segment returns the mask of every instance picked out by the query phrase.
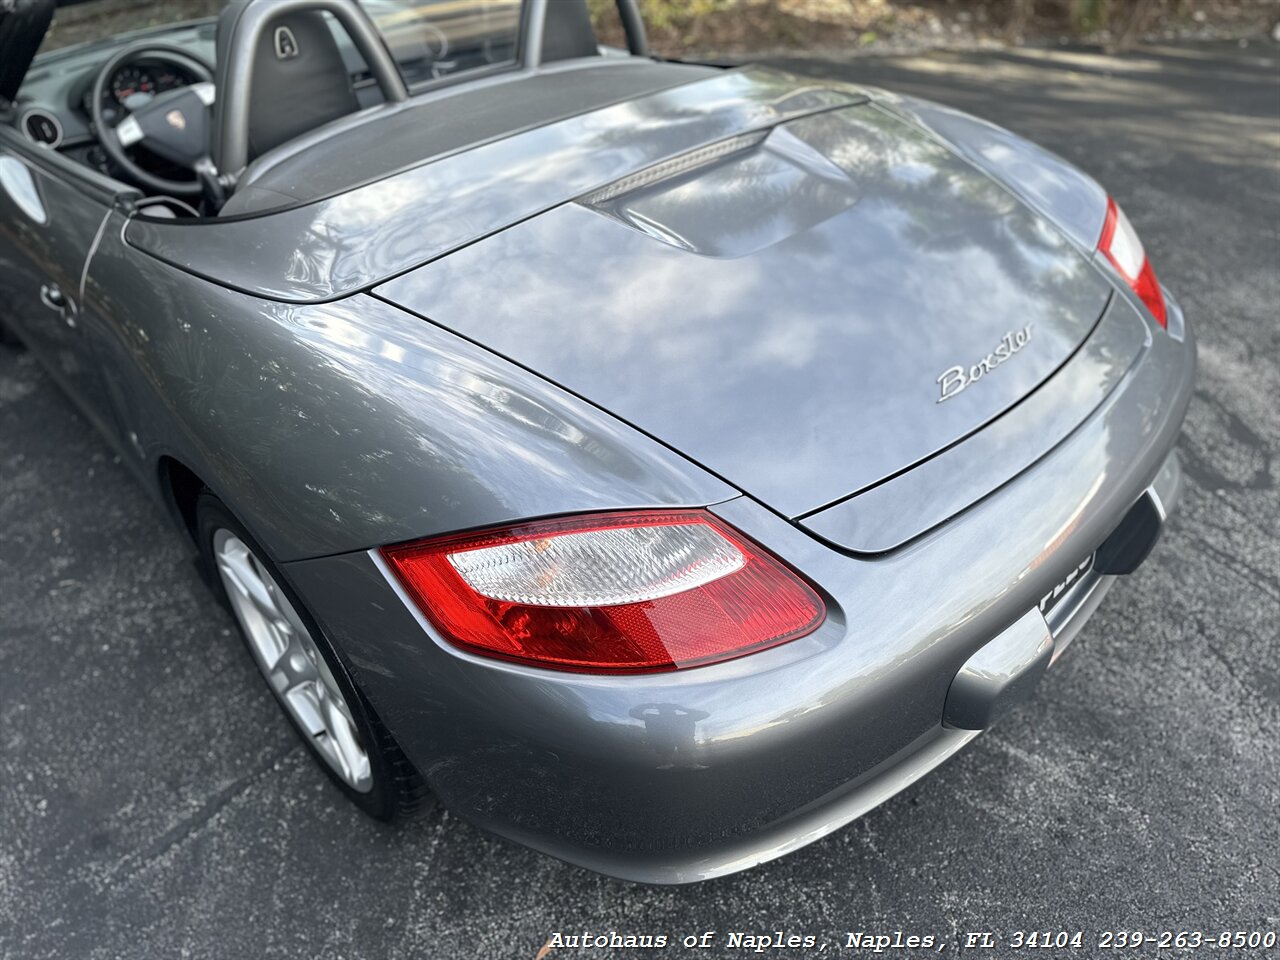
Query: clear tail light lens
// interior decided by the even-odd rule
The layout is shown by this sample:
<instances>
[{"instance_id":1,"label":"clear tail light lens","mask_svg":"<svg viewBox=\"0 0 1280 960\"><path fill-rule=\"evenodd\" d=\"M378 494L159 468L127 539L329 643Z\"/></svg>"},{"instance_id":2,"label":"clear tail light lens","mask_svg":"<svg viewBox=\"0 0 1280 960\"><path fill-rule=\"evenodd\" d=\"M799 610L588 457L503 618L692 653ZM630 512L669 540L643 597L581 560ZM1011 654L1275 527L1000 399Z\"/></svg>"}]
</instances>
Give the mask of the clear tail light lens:
<instances>
[{"instance_id":1,"label":"clear tail light lens","mask_svg":"<svg viewBox=\"0 0 1280 960\"><path fill-rule=\"evenodd\" d=\"M583 672L658 672L716 662L787 642L812 632L825 619L825 606L814 590L777 559L704 510L596 515L562 519L383 548L382 555L409 595L446 640L475 653L546 667Z\"/></svg>"},{"instance_id":2,"label":"clear tail light lens","mask_svg":"<svg viewBox=\"0 0 1280 960\"><path fill-rule=\"evenodd\" d=\"M1167 327L1167 316L1166 307L1159 283L1141 242L1126 216L1113 199L1108 198L1107 212L1097 248L1105 255L1150 311L1162 327Z\"/></svg>"}]
</instances>

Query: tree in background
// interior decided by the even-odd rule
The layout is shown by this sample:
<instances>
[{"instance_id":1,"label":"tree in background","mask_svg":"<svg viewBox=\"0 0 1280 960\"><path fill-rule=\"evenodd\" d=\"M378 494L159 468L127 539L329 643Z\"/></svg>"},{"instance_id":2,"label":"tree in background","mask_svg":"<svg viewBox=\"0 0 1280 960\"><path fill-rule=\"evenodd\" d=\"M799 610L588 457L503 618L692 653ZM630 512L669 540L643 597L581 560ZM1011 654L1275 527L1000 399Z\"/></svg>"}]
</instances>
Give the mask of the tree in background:
<instances>
[{"instance_id":1,"label":"tree in background","mask_svg":"<svg viewBox=\"0 0 1280 960\"><path fill-rule=\"evenodd\" d=\"M1129 48L1156 29L1174 23L1250 22L1266 31L1274 17L1275 5L1267 0L638 0L655 49L677 55L709 50L751 51L790 48L865 46L884 38L915 33L927 39L931 34L943 42L961 36L993 37L1011 43L1072 37L1101 41L1112 50ZM621 32L610 22L616 18L614 0L587 0L605 42L620 42Z\"/></svg>"}]
</instances>

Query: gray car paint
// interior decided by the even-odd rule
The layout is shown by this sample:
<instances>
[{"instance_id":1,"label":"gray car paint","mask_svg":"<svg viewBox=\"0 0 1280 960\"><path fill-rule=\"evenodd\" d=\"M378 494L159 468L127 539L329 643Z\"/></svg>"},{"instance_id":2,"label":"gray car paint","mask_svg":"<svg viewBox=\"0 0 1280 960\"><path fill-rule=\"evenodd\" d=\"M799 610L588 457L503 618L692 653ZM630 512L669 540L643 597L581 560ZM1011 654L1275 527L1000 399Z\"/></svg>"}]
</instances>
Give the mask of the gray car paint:
<instances>
[{"instance_id":1,"label":"gray car paint","mask_svg":"<svg viewBox=\"0 0 1280 960\"><path fill-rule=\"evenodd\" d=\"M204 222L134 219L126 233L131 244L186 271L244 291L279 300L309 303L338 298L445 254L648 165L732 135L768 127L794 117L866 99L854 88L842 84L822 85L774 71L752 68L713 74L709 79L680 86L463 150L334 197L272 213ZM360 183L363 158L348 152L332 158L349 169L352 180ZM597 69L627 70L605 59ZM505 96L501 87L494 87L494 97Z\"/></svg>"},{"instance_id":2,"label":"gray car paint","mask_svg":"<svg viewBox=\"0 0 1280 960\"><path fill-rule=\"evenodd\" d=\"M800 519L803 527L846 550L878 554L895 548L951 517L1017 475L1064 440L1080 424L1080 411L1094 409L1117 387L1132 364L1140 361L1154 334L1131 304L1117 298L1111 304L1084 345L1048 380L998 420L919 465L865 491ZM983 470L972 470L974 463L985 465Z\"/></svg>"},{"instance_id":3,"label":"gray car paint","mask_svg":"<svg viewBox=\"0 0 1280 960\"><path fill-rule=\"evenodd\" d=\"M832 110L779 124L763 141L688 173L678 159L670 176L651 168L640 186L600 203L565 204L376 288L374 293L519 362L657 437L789 518L811 512L921 462L997 418L1067 361L1101 316L1112 287L1076 247L999 184L909 125L870 104ZM937 378L955 364L968 368L997 348L1006 334L1026 330L1028 343L970 388L941 404Z\"/></svg>"},{"instance_id":4,"label":"gray car paint","mask_svg":"<svg viewBox=\"0 0 1280 960\"><path fill-rule=\"evenodd\" d=\"M621 876L656 882L688 881L743 868L820 837L942 760L973 736L940 724L951 680L975 653L1029 613L1042 595L1097 547L1167 463L1191 392L1195 345L1173 301L1168 335L1119 287L1112 300L1149 331L1140 358L1116 357L1124 376L1062 442L1002 486L1004 464L991 464L988 495L904 546L872 559L845 555L664 445L507 359L373 297L351 296L339 303L293 305L262 297L325 298L374 285L391 263L411 266L506 224L517 208L535 212L719 137L776 124L793 115L752 97L752 89L831 98L826 88L732 72L715 91L730 102L700 103L709 87L696 83L657 95L684 97L680 111L639 112L654 129L577 125L583 143L555 142L526 168L536 200L523 207L495 186L512 155L486 148L471 159L475 178L501 196L458 229L418 239L407 226L362 255L380 210L401 198L394 177L326 220L293 211L253 221L169 225L212 275L259 296L200 279L124 241L125 230L153 237L156 225L112 211L85 273L74 354L104 371L111 423L102 425L151 490L165 497L162 465L172 457L205 480L268 548L344 655L379 713L443 799L463 816L555 855ZM431 533L579 510L703 504L806 574L826 595L830 616L814 635L750 657L672 674L617 678L552 673L473 657L447 646L399 596L368 548ZM47 366L58 356L38 343L45 314L22 312L16 324ZM48 266L74 273L78 265L26 263L13 284L39 284ZM0 147L47 164L4 131ZM101 405L90 391L66 384L83 409ZM967 460L965 470L984 477L989 464ZM540 170L549 155L574 166ZM403 176L431 183L428 166ZM288 253L296 247L304 254L290 275ZM319 236L317 225L351 234ZM887 508L916 509L907 497Z\"/></svg>"},{"instance_id":5,"label":"gray car paint","mask_svg":"<svg viewBox=\"0 0 1280 960\"><path fill-rule=\"evenodd\" d=\"M290 560L540 515L652 505L694 506L730 498L738 492L671 451L513 364L367 295L325 305L289 305L263 301L181 274L123 244L119 216L105 234L89 272L84 305L85 332L110 379L121 419L135 439L118 438L129 459L153 485L164 456L188 466L234 509L274 560Z\"/></svg>"},{"instance_id":6,"label":"gray car paint","mask_svg":"<svg viewBox=\"0 0 1280 960\"><path fill-rule=\"evenodd\" d=\"M332 633L403 746L450 809L498 833L593 870L645 882L687 882L739 870L818 838L862 812L867 796L882 798L942 760L965 741L940 725L951 680L973 654L1036 606L1037 601L1098 545L1165 465L1190 398L1194 367L1193 346L1160 334L1100 408L1051 453L997 492L900 550L874 558L844 557L746 496L727 501L712 510L809 576L827 598L830 616L815 634L749 657L672 674L615 679L542 671L470 656L451 647L405 603L388 603L388 579L367 551L289 564L286 571Z\"/></svg>"},{"instance_id":7,"label":"gray car paint","mask_svg":"<svg viewBox=\"0 0 1280 960\"><path fill-rule=\"evenodd\" d=\"M969 730L987 729L1010 705L1022 702L1038 683L1049 666L1055 652L1055 639L1048 624L1038 608L1033 608L973 654L957 672L948 690L942 717L943 726Z\"/></svg>"},{"instance_id":8,"label":"gray car paint","mask_svg":"<svg viewBox=\"0 0 1280 960\"><path fill-rule=\"evenodd\" d=\"M69 393L83 398L87 415L99 430L111 431L115 426L100 367L83 350L80 309L82 270L110 208L113 197L96 188L101 184L71 182L60 176L61 170L33 163L30 153L23 149L7 150L0 138L0 155L26 172L35 198L35 210L21 204L6 190L0 190L0 299L34 351L41 355L50 374Z\"/></svg>"},{"instance_id":9,"label":"gray car paint","mask_svg":"<svg viewBox=\"0 0 1280 960\"><path fill-rule=\"evenodd\" d=\"M990 122L930 101L877 89L867 88L877 103L918 124L942 143L998 178L1032 207L1041 212L1082 249L1093 250L1099 238L1106 212L1106 192L1096 181L1081 170L1050 151Z\"/></svg>"},{"instance_id":10,"label":"gray car paint","mask_svg":"<svg viewBox=\"0 0 1280 960\"><path fill-rule=\"evenodd\" d=\"M316 201L349 191L354 186L352 165L334 162L334 155L353 154L361 157L357 183L371 183L462 150L665 89L715 75L711 68L631 59L611 59L599 62L575 61L532 72L500 72L471 82L417 95L399 105L386 105L352 114L284 144L251 163L238 180L236 191L218 215L223 218L264 212L293 204ZM371 154L367 147L375 137L378 149ZM430 129L430 138L424 143L423 129Z\"/></svg>"}]
</instances>

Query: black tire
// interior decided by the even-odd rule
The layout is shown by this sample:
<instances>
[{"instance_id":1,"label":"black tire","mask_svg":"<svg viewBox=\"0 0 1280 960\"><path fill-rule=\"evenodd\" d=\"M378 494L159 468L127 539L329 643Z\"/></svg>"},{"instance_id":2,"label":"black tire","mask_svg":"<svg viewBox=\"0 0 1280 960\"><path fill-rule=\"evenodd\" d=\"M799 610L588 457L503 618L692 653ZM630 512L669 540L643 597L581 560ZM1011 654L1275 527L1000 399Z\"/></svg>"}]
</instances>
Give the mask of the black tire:
<instances>
[{"instance_id":1,"label":"black tire","mask_svg":"<svg viewBox=\"0 0 1280 960\"><path fill-rule=\"evenodd\" d=\"M206 491L198 497L196 512L197 542L208 580L220 601L231 612L233 608L215 563L213 541L216 530L227 529L242 541L287 597L302 620L337 683L350 710L361 744L370 759L372 786L367 792L357 791L334 770L319 751L314 740L295 720L265 676L264 681L280 704L282 712L317 764L349 799L369 815L379 820L390 821L417 815L433 807L433 798L424 780L405 755L354 682L340 655L276 565L270 561L255 539L221 501ZM253 657L250 640L234 615L248 654Z\"/></svg>"}]
</instances>

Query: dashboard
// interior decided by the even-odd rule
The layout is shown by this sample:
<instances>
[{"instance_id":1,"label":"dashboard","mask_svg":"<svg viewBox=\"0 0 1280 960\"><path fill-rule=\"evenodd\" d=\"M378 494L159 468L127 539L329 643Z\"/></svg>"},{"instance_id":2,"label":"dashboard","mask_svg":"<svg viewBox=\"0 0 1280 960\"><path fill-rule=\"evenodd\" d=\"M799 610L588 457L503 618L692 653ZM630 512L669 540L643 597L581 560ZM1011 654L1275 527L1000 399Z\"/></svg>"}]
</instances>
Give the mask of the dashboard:
<instances>
[{"instance_id":1,"label":"dashboard","mask_svg":"<svg viewBox=\"0 0 1280 960\"><path fill-rule=\"evenodd\" d=\"M94 83L103 64L127 44L151 40L202 62L212 62L215 51L215 23L210 20L147 29L65 48L38 56L29 68L7 119L26 139L45 145L101 173L114 177L118 173L95 137L91 120ZM108 79L101 103L104 122L114 127L155 95L193 83L199 78L182 65L144 56L115 70ZM134 159L150 171L180 180L189 175L141 149Z\"/></svg>"},{"instance_id":2,"label":"dashboard","mask_svg":"<svg viewBox=\"0 0 1280 960\"><path fill-rule=\"evenodd\" d=\"M62 100L68 106L56 112L39 106L22 111L19 122L20 130L27 138L54 148L104 174L113 172L105 152L92 132L92 97L98 70L93 68L82 72L67 85ZM195 83L199 78L186 67L164 60L145 57L120 67L107 79L101 100L102 118L106 125L113 127L159 94ZM190 175L141 150L136 160L147 170L184 180Z\"/></svg>"},{"instance_id":3,"label":"dashboard","mask_svg":"<svg viewBox=\"0 0 1280 960\"><path fill-rule=\"evenodd\" d=\"M14 104L14 125L29 139L43 143L97 167L96 140L91 129L89 101L97 74L104 61L128 43L150 39L177 49L207 63L213 60L215 49L215 27L212 20L147 30L38 55L25 77ZM107 87L102 106L110 111L106 122L116 124L130 112L124 103L131 95L156 93L192 82L193 77L180 68L153 60L142 59L116 71Z\"/></svg>"}]
</instances>

